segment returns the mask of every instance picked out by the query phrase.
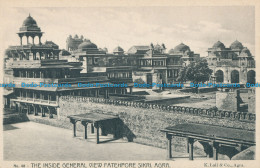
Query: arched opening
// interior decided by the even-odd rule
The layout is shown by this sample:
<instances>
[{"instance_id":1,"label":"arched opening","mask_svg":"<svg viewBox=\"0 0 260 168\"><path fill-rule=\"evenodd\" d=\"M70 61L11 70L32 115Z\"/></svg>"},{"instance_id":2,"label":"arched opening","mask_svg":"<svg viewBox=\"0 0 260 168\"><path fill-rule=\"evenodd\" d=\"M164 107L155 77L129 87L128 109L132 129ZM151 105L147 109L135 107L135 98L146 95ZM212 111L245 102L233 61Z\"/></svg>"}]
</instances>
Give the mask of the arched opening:
<instances>
[{"instance_id":1,"label":"arched opening","mask_svg":"<svg viewBox=\"0 0 260 168\"><path fill-rule=\"evenodd\" d=\"M247 72L247 81L248 83L255 84L255 71L253 70L251 70Z\"/></svg>"},{"instance_id":2,"label":"arched opening","mask_svg":"<svg viewBox=\"0 0 260 168\"><path fill-rule=\"evenodd\" d=\"M237 70L233 70L231 73L231 83L239 83L239 72Z\"/></svg>"},{"instance_id":3,"label":"arched opening","mask_svg":"<svg viewBox=\"0 0 260 168\"><path fill-rule=\"evenodd\" d=\"M27 37L26 36L22 36L22 45L27 45Z\"/></svg>"},{"instance_id":4,"label":"arched opening","mask_svg":"<svg viewBox=\"0 0 260 168\"><path fill-rule=\"evenodd\" d=\"M34 38L34 44L37 45L39 44L39 38L40 37L36 36Z\"/></svg>"},{"instance_id":5,"label":"arched opening","mask_svg":"<svg viewBox=\"0 0 260 168\"><path fill-rule=\"evenodd\" d=\"M218 70L218 72L217 70L215 74L216 78L216 82L218 83L222 83L224 80L224 74L222 70Z\"/></svg>"}]
</instances>

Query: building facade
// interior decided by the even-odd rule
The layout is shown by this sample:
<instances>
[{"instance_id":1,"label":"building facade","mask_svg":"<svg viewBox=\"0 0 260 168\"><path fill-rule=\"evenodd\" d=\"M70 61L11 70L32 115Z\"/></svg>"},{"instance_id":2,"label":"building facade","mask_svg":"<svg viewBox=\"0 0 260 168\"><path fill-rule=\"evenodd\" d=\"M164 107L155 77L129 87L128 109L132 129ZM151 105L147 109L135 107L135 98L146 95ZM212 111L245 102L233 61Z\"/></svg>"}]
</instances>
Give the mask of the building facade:
<instances>
[{"instance_id":1,"label":"building facade","mask_svg":"<svg viewBox=\"0 0 260 168\"><path fill-rule=\"evenodd\" d=\"M194 54L194 52L190 50L189 46L182 43L170 50L166 54L166 48L164 44L160 45L159 44L155 45L151 44L146 46L133 46L126 52L119 46L114 49L112 53L108 53L107 50L102 49L98 49L97 45L88 40L85 39L84 42L79 45L77 50L71 51L72 55L69 57L74 57L78 60L83 64L81 73L102 73L106 74L111 81L121 81L142 83L146 83L150 84L155 83L173 83L177 80L180 69L184 66L199 59L201 55L197 54Z\"/></svg>"},{"instance_id":2,"label":"building facade","mask_svg":"<svg viewBox=\"0 0 260 168\"><path fill-rule=\"evenodd\" d=\"M78 61L77 62L69 61L65 59L59 59L70 55L70 53L64 50L60 50L58 45L51 41L41 42L42 33L35 20L29 15L24 21L22 26L17 34L20 38L21 42L19 46L10 46L5 53L5 82L12 82L15 86L12 93L5 97L6 101L5 108L12 108L19 112L26 112L29 114L33 114L38 115L39 112L44 117L47 113L50 118L59 113L59 97L65 95L73 95L93 97L101 97L108 98L109 94L108 88L94 87L96 88L82 87L78 87L79 82L83 84L94 83L107 83L110 81L106 76L90 77L81 76L82 67L82 63ZM25 36L27 40L27 44L22 43ZM39 39L38 43L35 43L35 36ZM28 42L31 38L32 43Z\"/></svg>"},{"instance_id":3,"label":"building facade","mask_svg":"<svg viewBox=\"0 0 260 168\"><path fill-rule=\"evenodd\" d=\"M219 41L214 44L213 47L208 49L208 54L207 59L209 66L213 71L212 80L213 80L217 83L239 83L244 84L248 82L251 83L255 83L255 62L254 58L248 48L244 47L242 43L236 40L227 49L223 43Z\"/></svg>"}]
</instances>

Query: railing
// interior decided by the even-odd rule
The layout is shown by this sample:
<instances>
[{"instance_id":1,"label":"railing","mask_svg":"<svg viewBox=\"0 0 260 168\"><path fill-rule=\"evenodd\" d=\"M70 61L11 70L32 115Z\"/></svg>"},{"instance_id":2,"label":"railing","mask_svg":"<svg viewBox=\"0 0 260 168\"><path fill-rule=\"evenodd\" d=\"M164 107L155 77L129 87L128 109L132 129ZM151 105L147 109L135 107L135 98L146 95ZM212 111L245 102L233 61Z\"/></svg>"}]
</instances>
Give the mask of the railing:
<instances>
[{"instance_id":1,"label":"railing","mask_svg":"<svg viewBox=\"0 0 260 168\"><path fill-rule=\"evenodd\" d=\"M91 82L100 81L104 81L108 80L107 76L101 76L97 77L84 77L72 78L68 78L58 79L58 83L71 82Z\"/></svg>"},{"instance_id":2,"label":"railing","mask_svg":"<svg viewBox=\"0 0 260 168\"><path fill-rule=\"evenodd\" d=\"M37 84L42 83L48 84L49 83L58 83L59 81L58 79L52 78L26 78L14 77L13 82L15 83L13 84L19 85L23 84L21 83L31 84L32 82Z\"/></svg>"},{"instance_id":3,"label":"railing","mask_svg":"<svg viewBox=\"0 0 260 168\"><path fill-rule=\"evenodd\" d=\"M196 108L179 106L171 106L163 105L148 103L137 102L125 101L106 99L98 98L94 98L75 96L61 96L61 100L65 101L69 101L71 103L72 101L87 102L106 104L118 106L126 106L136 108L155 109L159 111L171 112L178 113L183 113L191 115L206 117L213 118L225 119L236 120L247 122L255 122L256 118L256 115L252 113L243 112L223 111L218 110L218 111L213 110L209 109Z\"/></svg>"},{"instance_id":4,"label":"railing","mask_svg":"<svg viewBox=\"0 0 260 168\"><path fill-rule=\"evenodd\" d=\"M57 101L51 101L40 99L27 98L23 97L18 97L15 99L11 99L14 100L18 100L25 101L29 103L35 103L33 102L39 103L54 104L58 104Z\"/></svg>"},{"instance_id":5,"label":"railing","mask_svg":"<svg viewBox=\"0 0 260 168\"><path fill-rule=\"evenodd\" d=\"M42 83L47 84L53 83L57 84L71 82L75 82L73 83L80 82L95 82L102 81L106 81L109 79L105 76L100 76L98 77L87 77L69 78L64 78L60 79L54 78L26 78L14 77L13 81L14 83L15 84L20 86L22 83L31 84L32 82L36 84Z\"/></svg>"},{"instance_id":6,"label":"railing","mask_svg":"<svg viewBox=\"0 0 260 168\"><path fill-rule=\"evenodd\" d=\"M217 66L231 66L236 67L240 66L238 61L234 61L230 60L231 61L220 61L216 62L217 64Z\"/></svg>"},{"instance_id":7,"label":"railing","mask_svg":"<svg viewBox=\"0 0 260 168\"><path fill-rule=\"evenodd\" d=\"M112 82L120 82L129 83L133 82L133 79L131 78L110 78L109 81Z\"/></svg>"}]
</instances>

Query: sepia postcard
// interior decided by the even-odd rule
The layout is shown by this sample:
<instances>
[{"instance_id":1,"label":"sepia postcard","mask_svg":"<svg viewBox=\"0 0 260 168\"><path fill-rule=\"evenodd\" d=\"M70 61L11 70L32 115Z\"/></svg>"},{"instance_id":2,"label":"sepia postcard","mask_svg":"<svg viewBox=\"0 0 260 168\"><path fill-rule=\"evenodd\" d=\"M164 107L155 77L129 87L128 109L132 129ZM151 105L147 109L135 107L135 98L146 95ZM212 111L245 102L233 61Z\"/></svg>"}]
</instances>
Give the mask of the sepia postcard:
<instances>
[{"instance_id":1,"label":"sepia postcard","mask_svg":"<svg viewBox=\"0 0 260 168\"><path fill-rule=\"evenodd\" d=\"M259 109L259 68L260 40L259 36L260 20L260 1L222 1L167 1L122 1L118 0L106 1L70 1L66 0L58 1L0 0L1 35L0 39L1 69L0 77L1 97L1 137L1 161L0 167L5 168L184 168L260 168L259 155L259 118L257 114Z\"/></svg>"}]
</instances>

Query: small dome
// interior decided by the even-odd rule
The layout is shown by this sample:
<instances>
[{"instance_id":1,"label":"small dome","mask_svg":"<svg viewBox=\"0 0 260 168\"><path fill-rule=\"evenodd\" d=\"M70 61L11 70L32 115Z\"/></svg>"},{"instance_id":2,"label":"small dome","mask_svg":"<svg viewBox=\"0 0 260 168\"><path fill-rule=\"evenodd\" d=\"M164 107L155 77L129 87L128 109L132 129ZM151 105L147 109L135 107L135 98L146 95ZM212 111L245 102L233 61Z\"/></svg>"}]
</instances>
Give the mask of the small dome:
<instances>
[{"instance_id":1,"label":"small dome","mask_svg":"<svg viewBox=\"0 0 260 168\"><path fill-rule=\"evenodd\" d=\"M244 47L241 52L240 56L252 56L250 50L246 47Z\"/></svg>"},{"instance_id":2,"label":"small dome","mask_svg":"<svg viewBox=\"0 0 260 168\"><path fill-rule=\"evenodd\" d=\"M174 53L174 49L170 49L168 52L169 54L173 54Z\"/></svg>"},{"instance_id":3,"label":"small dome","mask_svg":"<svg viewBox=\"0 0 260 168\"><path fill-rule=\"evenodd\" d=\"M117 47L113 50L113 53L123 53L125 51L119 46Z\"/></svg>"},{"instance_id":4,"label":"small dome","mask_svg":"<svg viewBox=\"0 0 260 168\"><path fill-rule=\"evenodd\" d=\"M72 54L68 51L64 49L60 51L59 54L59 55L64 56L68 56Z\"/></svg>"},{"instance_id":5,"label":"small dome","mask_svg":"<svg viewBox=\"0 0 260 168\"><path fill-rule=\"evenodd\" d=\"M236 40L236 41L233 42L230 47L232 50L238 49L241 50L244 48L241 42L240 42Z\"/></svg>"},{"instance_id":6,"label":"small dome","mask_svg":"<svg viewBox=\"0 0 260 168\"><path fill-rule=\"evenodd\" d=\"M224 44L222 42L218 41L213 45L214 50L215 49L225 49L226 48Z\"/></svg>"},{"instance_id":7,"label":"small dome","mask_svg":"<svg viewBox=\"0 0 260 168\"><path fill-rule=\"evenodd\" d=\"M81 43L78 47L78 49L97 49L97 47L93 42L92 44L90 40L86 40L86 39L82 42L84 43Z\"/></svg>"},{"instance_id":8,"label":"small dome","mask_svg":"<svg viewBox=\"0 0 260 168\"><path fill-rule=\"evenodd\" d=\"M29 27L33 26L37 26L37 23L30 15L24 20L23 25L24 26Z\"/></svg>"},{"instance_id":9,"label":"small dome","mask_svg":"<svg viewBox=\"0 0 260 168\"><path fill-rule=\"evenodd\" d=\"M179 52L183 52L188 50L189 52L190 50L189 46L186 45L182 43L178 45L172 50L176 53ZM171 50L170 49L170 51L171 51Z\"/></svg>"}]
</instances>

